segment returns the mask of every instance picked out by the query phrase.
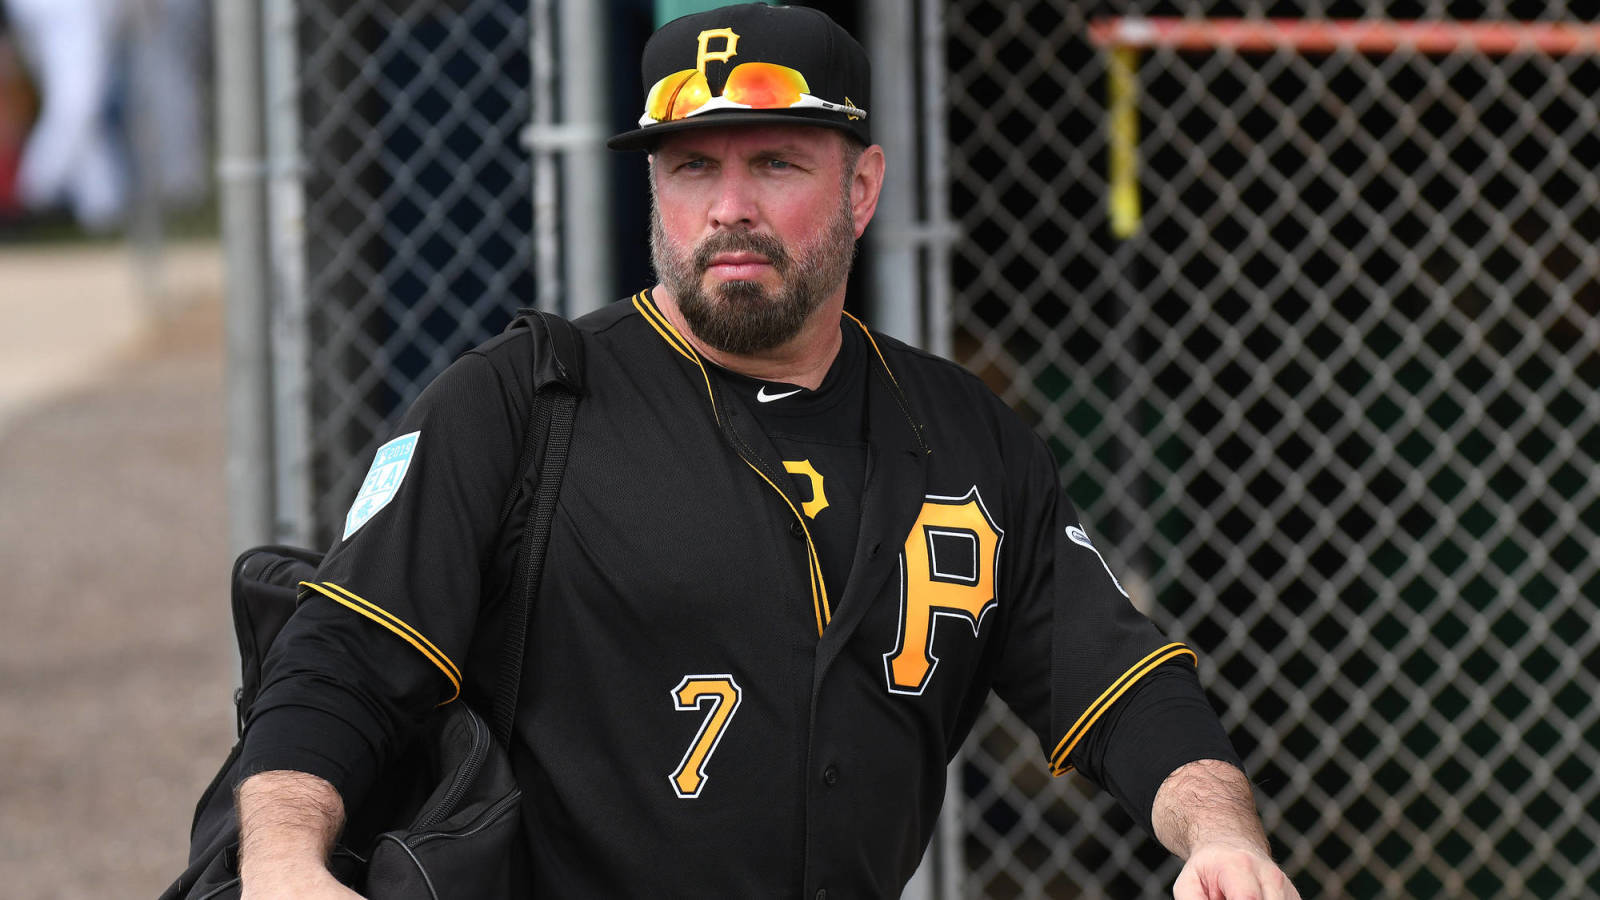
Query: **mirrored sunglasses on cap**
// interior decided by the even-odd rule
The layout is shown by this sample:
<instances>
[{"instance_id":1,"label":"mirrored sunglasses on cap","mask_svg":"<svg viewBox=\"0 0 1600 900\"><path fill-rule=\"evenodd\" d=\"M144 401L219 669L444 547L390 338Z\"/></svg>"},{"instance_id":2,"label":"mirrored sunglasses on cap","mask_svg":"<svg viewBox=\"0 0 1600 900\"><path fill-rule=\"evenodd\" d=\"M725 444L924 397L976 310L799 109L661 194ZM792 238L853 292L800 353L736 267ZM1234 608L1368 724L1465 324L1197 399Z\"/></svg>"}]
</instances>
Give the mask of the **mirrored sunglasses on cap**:
<instances>
[{"instance_id":1,"label":"mirrored sunglasses on cap","mask_svg":"<svg viewBox=\"0 0 1600 900\"><path fill-rule=\"evenodd\" d=\"M867 112L854 106L827 101L812 95L804 76L793 68L772 63L749 62L736 65L729 73L721 96L712 96L705 74L697 69L680 70L656 82L647 96L645 113L637 122L642 127L679 120L715 110L775 110L814 108L843 113L852 118L866 119Z\"/></svg>"}]
</instances>

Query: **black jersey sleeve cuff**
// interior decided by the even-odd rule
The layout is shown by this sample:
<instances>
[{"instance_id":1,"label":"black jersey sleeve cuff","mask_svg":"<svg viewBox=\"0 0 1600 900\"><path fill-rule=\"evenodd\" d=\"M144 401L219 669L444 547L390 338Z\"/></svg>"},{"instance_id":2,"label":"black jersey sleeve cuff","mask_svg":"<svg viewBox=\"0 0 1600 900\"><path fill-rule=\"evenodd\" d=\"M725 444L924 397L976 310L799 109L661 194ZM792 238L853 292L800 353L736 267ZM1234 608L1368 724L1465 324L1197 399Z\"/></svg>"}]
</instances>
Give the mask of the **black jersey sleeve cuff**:
<instances>
[{"instance_id":1,"label":"black jersey sleeve cuff","mask_svg":"<svg viewBox=\"0 0 1600 900\"><path fill-rule=\"evenodd\" d=\"M1074 767L1110 792L1147 833L1153 835L1152 810L1155 795L1169 774L1188 763L1206 759L1217 759L1244 768L1200 685L1194 668L1186 661L1171 661L1153 670L1119 700L1073 751L1070 760Z\"/></svg>"},{"instance_id":2,"label":"black jersey sleeve cuff","mask_svg":"<svg viewBox=\"0 0 1600 900\"><path fill-rule=\"evenodd\" d=\"M364 735L340 717L326 711L310 707L286 705L271 708L254 717L246 734L239 771L246 777L263 771L290 770L308 773L328 781L339 793L347 809L358 803L372 786L380 762Z\"/></svg>"}]
</instances>

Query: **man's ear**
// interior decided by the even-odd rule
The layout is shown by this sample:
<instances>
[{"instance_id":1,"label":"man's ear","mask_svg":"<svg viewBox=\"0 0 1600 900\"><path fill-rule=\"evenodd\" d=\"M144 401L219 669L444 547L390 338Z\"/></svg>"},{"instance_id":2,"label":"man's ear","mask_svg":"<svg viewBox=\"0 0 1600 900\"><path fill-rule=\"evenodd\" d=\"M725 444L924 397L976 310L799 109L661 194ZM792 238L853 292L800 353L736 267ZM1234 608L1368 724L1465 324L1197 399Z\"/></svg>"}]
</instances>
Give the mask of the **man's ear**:
<instances>
[{"instance_id":1,"label":"man's ear","mask_svg":"<svg viewBox=\"0 0 1600 900\"><path fill-rule=\"evenodd\" d=\"M856 237L860 238L875 212L883 184L886 162L881 146L874 144L864 149L859 156L851 182L850 197Z\"/></svg>"}]
</instances>

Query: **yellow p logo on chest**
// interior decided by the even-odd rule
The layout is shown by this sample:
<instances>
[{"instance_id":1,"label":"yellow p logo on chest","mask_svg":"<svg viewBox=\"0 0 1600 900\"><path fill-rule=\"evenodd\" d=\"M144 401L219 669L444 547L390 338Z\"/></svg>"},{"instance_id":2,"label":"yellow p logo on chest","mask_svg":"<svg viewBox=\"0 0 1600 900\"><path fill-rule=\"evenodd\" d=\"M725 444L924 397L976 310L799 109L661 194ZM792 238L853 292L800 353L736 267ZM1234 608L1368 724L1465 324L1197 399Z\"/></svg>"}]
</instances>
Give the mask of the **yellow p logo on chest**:
<instances>
[{"instance_id":1,"label":"yellow p logo on chest","mask_svg":"<svg viewBox=\"0 0 1600 900\"><path fill-rule=\"evenodd\" d=\"M791 474L805 479L809 483L811 499L802 503L802 512L809 518L815 519L818 513L829 506L824 484L824 478L808 459L795 461L785 460L782 466Z\"/></svg>"}]
</instances>

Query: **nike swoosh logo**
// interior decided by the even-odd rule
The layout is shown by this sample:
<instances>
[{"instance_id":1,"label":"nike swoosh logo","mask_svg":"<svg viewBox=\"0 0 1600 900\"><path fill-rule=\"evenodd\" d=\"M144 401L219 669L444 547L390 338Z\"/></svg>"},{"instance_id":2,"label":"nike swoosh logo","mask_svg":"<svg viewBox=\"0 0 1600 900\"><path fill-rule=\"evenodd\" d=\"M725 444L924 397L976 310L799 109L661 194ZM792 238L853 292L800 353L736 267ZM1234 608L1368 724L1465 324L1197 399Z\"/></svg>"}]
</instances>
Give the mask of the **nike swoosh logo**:
<instances>
[{"instance_id":1,"label":"nike swoosh logo","mask_svg":"<svg viewBox=\"0 0 1600 900\"><path fill-rule=\"evenodd\" d=\"M759 390L757 396L757 400L762 403L767 403L783 399L799 393L804 389L796 389L785 392L773 394L767 393L767 386L763 385Z\"/></svg>"}]
</instances>

